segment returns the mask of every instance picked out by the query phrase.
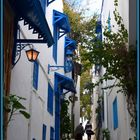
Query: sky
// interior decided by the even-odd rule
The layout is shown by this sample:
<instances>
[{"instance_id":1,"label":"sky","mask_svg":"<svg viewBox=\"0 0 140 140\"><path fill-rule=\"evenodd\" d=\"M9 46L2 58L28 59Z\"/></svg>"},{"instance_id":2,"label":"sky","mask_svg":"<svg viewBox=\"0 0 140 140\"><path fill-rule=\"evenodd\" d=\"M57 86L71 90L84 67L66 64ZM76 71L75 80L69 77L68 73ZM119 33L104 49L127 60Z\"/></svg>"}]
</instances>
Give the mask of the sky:
<instances>
[{"instance_id":1,"label":"sky","mask_svg":"<svg viewBox=\"0 0 140 140\"><path fill-rule=\"evenodd\" d=\"M102 2L102 0L81 0L81 7L84 7L85 9L85 7L89 9L89 10L86 11L86 16L90 16L94 14L95 13L100 14Z\"/></svg>"}]
</instances>

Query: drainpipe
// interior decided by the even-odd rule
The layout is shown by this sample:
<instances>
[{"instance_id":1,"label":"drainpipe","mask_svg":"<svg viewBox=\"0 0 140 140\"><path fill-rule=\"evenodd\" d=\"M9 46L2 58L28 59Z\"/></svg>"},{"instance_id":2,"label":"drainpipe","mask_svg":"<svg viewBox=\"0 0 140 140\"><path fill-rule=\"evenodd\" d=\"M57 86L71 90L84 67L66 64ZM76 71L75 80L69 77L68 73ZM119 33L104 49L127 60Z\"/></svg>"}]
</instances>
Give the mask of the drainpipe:
<instances>
[{"instance_id":1,"label":"drainpipe","mask_svg":"<svg viewBox=\"0 0 140 140\"><path fill-rule=\"evenodd\" d=\"M30 93L29 106L29 112L30 116L28 124L28 136L27 140L31 140L31 123L32 119L31 121L32 117L32 104L33 90L32 84L33 86L32 81L33 83L33 64L31 64L31 82Z\"/></svg>"}]
</instances>

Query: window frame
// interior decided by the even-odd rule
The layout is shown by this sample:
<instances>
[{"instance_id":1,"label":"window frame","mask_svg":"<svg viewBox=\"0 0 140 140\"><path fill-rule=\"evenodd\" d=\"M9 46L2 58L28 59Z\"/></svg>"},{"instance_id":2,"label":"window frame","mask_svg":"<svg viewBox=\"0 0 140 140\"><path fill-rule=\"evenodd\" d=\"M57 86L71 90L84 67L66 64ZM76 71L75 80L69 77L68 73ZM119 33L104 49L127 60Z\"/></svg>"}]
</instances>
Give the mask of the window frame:
<instances>
[{"instance_id":1,"label":"window frame","mask_svg":"<svg viewBox=\"0 0 140 140\"><path fill-rule=\"evenodd\" d=\"M42 130L42 140L46 140L47 136L46 133L47 135L47 126L44 124L43 123Z\"/></svg>"},{"instance_id":2,"label":"window frame","mask_svg":"<svg viewBox=\"0 0 140 140\"><path fill-rule=\"evenodd\" d=\"M49 82L48 84L48 94L47 107L48 112L52 115L53 115L53 103L54 97L53 99L54 92L53 94L53 89L50 84Z\"/></svg>"},{"instance_id":3,"label":"window frame","mask_svg":"<svg viewBox=\"0 0 140 140\"><path fill-rule=\"evenodd\" d=\"M39 72L39 64L36 60L34 63L33 70L33 85L34 89L38 90L38 86Z\"/></svg>"},{"instance_id":4,"label":"window frame","mask_svg":"<svg viewBox=\"0 0 140 140\"><path fill-rule=\"evenodd\" d=\"M51 125L50 130L50 140L54 140L55 135L54 134L54 129Z\"/></svg>"},{"instance_id":5,"label":"window frame","mask_svg":"<svg viewBox=\"0 0 140 140\"><path fill-rule=\"evenodd\" d=\"M117 97L116 97L113 102L113 126L114 130L118 128L118 104Z\"/></svg>"}]
</instances>

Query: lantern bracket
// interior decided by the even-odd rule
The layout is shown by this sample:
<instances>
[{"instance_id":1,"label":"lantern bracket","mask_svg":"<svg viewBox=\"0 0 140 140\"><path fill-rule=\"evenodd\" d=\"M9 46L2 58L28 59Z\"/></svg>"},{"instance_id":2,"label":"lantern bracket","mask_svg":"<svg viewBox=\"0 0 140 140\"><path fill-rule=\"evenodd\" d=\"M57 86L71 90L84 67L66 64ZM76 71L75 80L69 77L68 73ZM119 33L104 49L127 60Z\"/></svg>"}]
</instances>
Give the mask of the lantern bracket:
<instances>
[{"instance_id":1,"label":"lantern bracket","mask_svg":"<svg viewBox=\"0 0 140 140\"><path fill-rule=\"evenodd\" d=\"M37 40L39 41L32 39L21 39L20 35L21 37L21 30L19 25L17 25L17 34L15 42L15 46L13 50L12 63L12 67L14 67L16 65L19 60L21 56L21 51L27 46L29 46L30 49L33 49L33 44L31 43L44 43L46 42L42 42L45 40L41 41L43 40Z\"/></svg>"},{"instance_id":2,"label":"lantern bracket","mask_svg":"<svg viewBox=\"0 0 140 140\"><path fill-rule=\"evenodd\" d=\"M33 48L33 44L25 43L17 43L16 46L16 51L14 61L13 68L15 66L20 59L21 55L21 51L24 50L25 47L29 46L30 50L31 49Z\"/></svg>"},{"instance_id":3,"label":"lantern bracket","mask_svg":"<svg viewBox=\"0 0 140 140\"><path fill-rule=\"evenodd\" d=\"M17 46L16 51L16 55L17 57L26 46L33 47L33 45L31 44L24 44L18 43Z\"/></svg>"},{"instance_id":4,"label":"lantern bracket","mask_svg":"<svg viewBox=\"0 0 140 140\"><path fill-rule=\"evenodd\" d=\"M61 68L65 68L67 66L60 66L52 65L48 64L48 73L49 75L50 71L56 71ZM51 70L51 68L56 68L53 70Z\"/></svg>"}]
</instances>

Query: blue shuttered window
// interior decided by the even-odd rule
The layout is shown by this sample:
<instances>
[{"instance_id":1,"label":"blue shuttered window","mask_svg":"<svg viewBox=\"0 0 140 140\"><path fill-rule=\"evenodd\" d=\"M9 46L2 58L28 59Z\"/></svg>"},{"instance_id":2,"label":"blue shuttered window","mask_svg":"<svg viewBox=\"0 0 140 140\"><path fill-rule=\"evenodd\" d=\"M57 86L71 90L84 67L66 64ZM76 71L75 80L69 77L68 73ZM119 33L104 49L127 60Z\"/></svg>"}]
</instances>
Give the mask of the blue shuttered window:
<instances>
[{"instance_id":1,"label":"blue shuttered window","mask_svg":"<svg viewBox=\"0 0 140 140\"><path fill-rule=\"evenodd\" d=\"M52 116L53 114L53 90L50 84L48 82L48 102L47 107L48 111Z\"/></svg>"},{"instance_id":2,"label":"blue shuttered window","mask_svg":"<svg viewBox=\"0 0 140 140\"><path fill-rule=\"evenodd\" d=\"M74 52L76 48L76 41L72 40L71 38L65 37L65 44L64 46L65 50L64 59L64 64L65 68L64 66L65 73L70 72L72 71L73 67L73 63L72 59L69 59L68 56L73 56L74 54Z\"/></svg>"},{"instance_id":3,"label":"blue shuttered window","mask_svg":"<svg viewBox=\"0 0 140 140\"><path fill-rule=\"evenodd\" d=\"M41 5L44 12L45 14L46 8L46 0L41 0Z\"/></svg>"},{"instance_id":4,"label":"blue shuttered window","mask_svg":"<svg viewBox=\"0 0 140 140\"><path fill-rule=\"evenodd\" d=\"M54 36L54 40L55 42L53 46L53 57L56 63L57 63L57 44L59 37L59 29L55 24L54 26L54 31L53 32Z\"/></svg>"},{"instance_id":5,"label":"blue shuttered window","mask_svg":"<svg viewBox=\"0 0 140 140\"><path fill-rule=\"evenodd\" d=\"M34 62L33 76L33 86L37 91L38 87L38 77L39 69L39 65L37 61Z\"/></svg>"},{"instance_id":6,"label":"blue shuttered window","mask_svg":"<svg viewBox=\"0 0 140 140\"><path fill-rule=\"evenodd\" d=\"M54 140L54 128L52 127L50 127L50 140Z\"/></svg>"},{"instance_id":7,"label":"blue shuttered window","mask_svg":"<svg viewBox=\"0 0 140 140\"><path fill-rule=\"evenodd\" d=\"M58 51L57 45L58 39L65 35L66 34L70 32L70 24L68 18L68 16L63 13L59 12L60 11L53 10L53 35L54 39L53 52L53 57L56 63L57 63L57 49Z\"/></svg>"},{"instance_id":8,"label":"blue shuttered window","mask_svg":"<svg viewBox=\"0 0 140 140\"><path fill-rule=\"evenodd\" d=\"M118 110L117 103L117 99L116 97L113 103L113 119L114 129L118 128Z\"/></svg>"},{"instance_id":9,"label":"blue shuttered window","mask_svg":"<svg viewBox=\"0 0 140 140\"><path fill-rule=\"evenodd\" d=\"M47 127L44 123L43 125L42 132L42 140L46 140L46 135Z\"/></svg>"}]
</instances>

